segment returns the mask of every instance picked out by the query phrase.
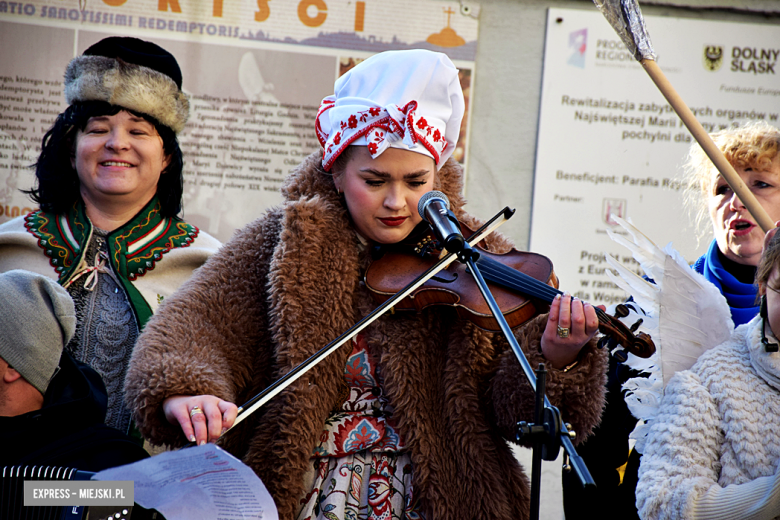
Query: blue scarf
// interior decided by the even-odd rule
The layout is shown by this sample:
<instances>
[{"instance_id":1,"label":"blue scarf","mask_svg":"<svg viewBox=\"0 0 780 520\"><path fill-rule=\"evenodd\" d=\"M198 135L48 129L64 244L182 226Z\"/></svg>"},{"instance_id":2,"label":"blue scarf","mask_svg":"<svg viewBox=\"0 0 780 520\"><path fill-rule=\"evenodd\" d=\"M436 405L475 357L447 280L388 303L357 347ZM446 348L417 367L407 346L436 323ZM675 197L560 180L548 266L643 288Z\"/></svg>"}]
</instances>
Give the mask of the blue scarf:
<instances>
[{"instance_id":1,"label":"blue scarf","mask_svg":"<svg viewBox=\"0 0 780 520\"><path fill-rule=\"evenodd\" d=\"M743 283L739 281L725 269L719 257L719 252L716 241L713 240L707 253L698 259L692 267L715 285L726 298L731 311L732 318L736 326L746 323L759 313L759 308L757 301L757 286L751 283Z\"/></svg>"}]
</instances>

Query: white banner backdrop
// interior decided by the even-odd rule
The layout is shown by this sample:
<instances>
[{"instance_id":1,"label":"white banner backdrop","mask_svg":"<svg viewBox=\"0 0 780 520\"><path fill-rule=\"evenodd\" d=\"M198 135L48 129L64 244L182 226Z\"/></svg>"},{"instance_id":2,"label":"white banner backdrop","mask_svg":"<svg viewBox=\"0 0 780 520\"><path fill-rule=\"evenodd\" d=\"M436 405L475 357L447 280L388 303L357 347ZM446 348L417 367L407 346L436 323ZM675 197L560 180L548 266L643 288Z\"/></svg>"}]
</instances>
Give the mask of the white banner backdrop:
<instances>
[{"instance_id":1,"label":"white banner backdrop","mask_svg":"<svg viewBox=\"0 0 780 520\"><path fill-rule=\"evenodd\" d=\"M684 208L680 181L684 157L694 140L639 63L635 61L600 11L549 9L548 16L541 106L536 159L530 249L552 258L563 289L596 304L621 302L626 295L605 276L605 252L640 271L626 249L610 240L605 230L623 231L608 218L613 213L631 221L661 247L671 241L690 263L705 252L709 239L698 242L690 216ZM646 23L660 67L705 128L713 131L752 120L765 120L775 126L780 125L780 27L647 16Z\"/></svg>"},{"instance_id":2,"label":"white banner backdrop","mask_svg":"<svg viewBox=\"0 0 780 520\"><path fill-rule=\"evenodd\" d=\"M18 190L33 187L33 171L28 167L37 160L42 136L65 107L62 79L67 62L92 44L109 35L133 36L156 42L175 55L183 71L183 88L191 97L191 116L179 138L185 158L184 218L225 242L240 227L281 201L280 186L289 170L320 146L314 131L314 120L322 98L332 93L335 79L360 60L381 51L423 47L448 54L459 69L468 108L478 33L478 4L463 8L458 2L435 0L401 0L390 3L379 1L317 0L271 3L266 0L183 2L176 0L106 0L81 3L72 0L33 0L23 3L0 1L0 47L6 50L0 63L0 223L32 210L32 202ZM462 162L466 161L468 118L464 118L461 139L453 156Z\"/></svg>"}]
</instances>

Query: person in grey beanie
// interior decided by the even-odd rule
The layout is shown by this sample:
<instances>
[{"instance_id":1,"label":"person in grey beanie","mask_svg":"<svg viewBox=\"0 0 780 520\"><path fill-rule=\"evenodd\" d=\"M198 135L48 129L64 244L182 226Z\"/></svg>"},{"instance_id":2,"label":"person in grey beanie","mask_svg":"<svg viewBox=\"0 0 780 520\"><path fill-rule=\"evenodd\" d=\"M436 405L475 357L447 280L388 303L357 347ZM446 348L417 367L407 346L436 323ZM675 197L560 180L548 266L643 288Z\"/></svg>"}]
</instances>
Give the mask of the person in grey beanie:
<instances>
[{"instance_id":1,"label":"person in grey beanie","mask_svg":"<svg viewBox=\"0 0 780 520\"><path fill-rule=\"evenodd\" d=\"M79 362L63 350L74 334L77 319L73 301L67 290L49 277L24 270L11 270L0 275L0 446L0 468L15 465L43 465L71 467L87 471L96 471L140 460L149 456L133 439L121 432L104 424L107 406L106 388L98 373L85 364Z\"/></svg>"},{"instance_id":2,"label":"person in grey beanie","mask_svg":"<svg viewBox=\"0 0 780 520\"><path fill-rule=\"evenodd\" d=\"M21 270L13 270L0 275L0 365L0 416L14 416L40 408L50 381L58 369L63 347L73 336L76 324L74 304L68 292L54 281L44 276Z\"/></svg>"}]
</instances>

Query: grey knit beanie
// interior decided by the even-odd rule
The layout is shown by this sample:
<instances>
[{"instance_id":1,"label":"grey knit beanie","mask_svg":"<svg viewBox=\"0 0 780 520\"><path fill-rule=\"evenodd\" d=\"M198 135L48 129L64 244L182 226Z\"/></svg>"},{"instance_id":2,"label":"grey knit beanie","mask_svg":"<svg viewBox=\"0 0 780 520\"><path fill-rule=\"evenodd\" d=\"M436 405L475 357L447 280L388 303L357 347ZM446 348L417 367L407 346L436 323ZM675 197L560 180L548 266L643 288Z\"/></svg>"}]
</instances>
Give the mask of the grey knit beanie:
<instances>
[{"instance_id":1,"label":"grey knit beanie","mask_svg":"<svg viewBox=\"0 0 780 520\"><path fill-rule=\"evenodd\" d=\"M24 379L44 394L58 366L63 349L73 336L76 325L74 304L68 292L55 281L44 276L23 270L12 270L0 275L0 357L21 374Z\"/></svg>"}]
</instances>

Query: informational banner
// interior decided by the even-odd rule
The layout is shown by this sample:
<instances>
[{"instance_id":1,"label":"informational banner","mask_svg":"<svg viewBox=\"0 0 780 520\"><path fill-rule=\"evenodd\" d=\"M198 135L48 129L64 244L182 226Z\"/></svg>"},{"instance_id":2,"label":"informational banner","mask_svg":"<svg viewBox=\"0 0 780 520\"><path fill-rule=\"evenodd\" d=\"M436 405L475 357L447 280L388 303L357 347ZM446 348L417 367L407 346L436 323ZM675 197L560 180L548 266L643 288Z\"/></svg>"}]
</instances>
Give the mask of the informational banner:
<instances>
[{"instance_id":1,"label":"informational banner","mask_svg":"<svg viewBox=\"0 0 780 520\"><path fill-rule=\"evenodd\" d=\"M624 300L625 294L606 277L605 253L618 257L626 265L641 271L626 249L610 240L605 231L623 232L609 217L613 214L630 219L661 248L670 242L690 263L706 251L708 239L698 241L690 215L683 206L681 165L694 140L666 100L599 11L550 9L548 16L540 119L536 159L530 249L552 258L563 289L594 303L610 304ZM659 66L702 124L710 132L751 121L764 120L777 127L780 123L780 27L646 16L646 25L658 57Z\"/></svg>"},{"instance_id":2,"label":"informational banner","mask_svg":"<svg viewBox=\"0 0 780 520\"><path fill-rule=\"evenodd\" d=\"M30 166L37 160L43 135L65 107L62 79L66 64L92 44L109 35L133 36L155 42L175 55L183 71L183 88L191 97L191 116L179 138L185 158L184 218L222 240L229 240L234 230L262 214L264 210L282 201L280 187L287 173L320 146L314 131L314 121L321 99L333 92L334 79L364 58L384 50L423 48L446 53L461 71L461 81L468 102L476 52L478 6L438 0L359 1L313 0L274 2L263 0L184 2L176 0L32 0L28 2L0 2L0 46L6 50L0 63L0 223L33 209L30 199L18 190L31 188L35 179ZM467 146L467 118L454 156L463 163Z\"/></svg>"}]
</instances>

